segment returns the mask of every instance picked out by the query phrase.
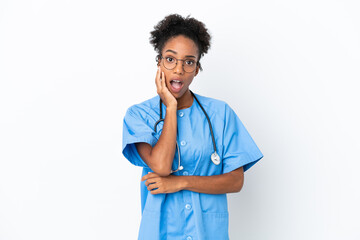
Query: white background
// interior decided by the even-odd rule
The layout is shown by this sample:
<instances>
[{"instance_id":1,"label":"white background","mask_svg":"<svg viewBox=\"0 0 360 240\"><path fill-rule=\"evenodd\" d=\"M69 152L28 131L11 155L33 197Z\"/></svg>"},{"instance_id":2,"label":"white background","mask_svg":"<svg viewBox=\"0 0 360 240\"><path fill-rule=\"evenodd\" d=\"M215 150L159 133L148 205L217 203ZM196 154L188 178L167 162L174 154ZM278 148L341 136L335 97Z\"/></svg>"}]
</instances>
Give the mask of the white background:
<instances>
[{"instance_id":1,"label":"white background","mask_svg":"<svg viewBox=\"0 0 360 240\"><path fill-rule=\"evenodd\" d=\"M265 156L245 174L245 183L241 193L229 194L230 238L247 240L360 239L359 224L360 206L359 181L359 137L360 25L359 4L357 0L247 1L126 1L87 1L83 0L49 1L1 0L0 6L0 240L136 239L141 216L139 188L141 169L130 164L122 155L122 122L127 107L156 95L154 80L156 71L155 53L149 42L149 33L157 22L170 13L192 16L205 23L213 38L211 48L202 61L204 70L195 78L191 88L196 93L226 101L236 112Z\"/></svg>"}]
</instances>

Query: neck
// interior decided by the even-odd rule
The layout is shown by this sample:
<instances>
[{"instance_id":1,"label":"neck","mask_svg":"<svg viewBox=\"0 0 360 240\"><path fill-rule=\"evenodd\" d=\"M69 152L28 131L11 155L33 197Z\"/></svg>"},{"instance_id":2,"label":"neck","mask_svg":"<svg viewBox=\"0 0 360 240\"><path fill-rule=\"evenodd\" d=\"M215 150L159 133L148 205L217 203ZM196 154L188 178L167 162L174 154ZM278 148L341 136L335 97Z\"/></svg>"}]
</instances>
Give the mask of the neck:
<instances>
[{"instance_id":1,"label":"neck","mask_svg":"<svg viewBox=\"0 0 360 240\"><path fill-rule=\"evenodd\" d=\"M192 95L190 91L189 92L189 88L181 97L177 99L177 108L178 110L187 108L191 107L191 104L192 106L194 100Z\"/></svg>"}]
</instances>

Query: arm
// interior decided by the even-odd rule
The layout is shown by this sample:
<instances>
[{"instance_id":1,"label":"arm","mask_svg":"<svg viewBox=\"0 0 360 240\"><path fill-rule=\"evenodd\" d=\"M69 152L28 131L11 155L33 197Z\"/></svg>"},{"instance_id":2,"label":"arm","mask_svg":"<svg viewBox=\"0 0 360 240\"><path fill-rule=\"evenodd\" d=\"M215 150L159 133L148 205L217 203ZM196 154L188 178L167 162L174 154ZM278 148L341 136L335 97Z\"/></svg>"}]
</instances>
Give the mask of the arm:
<instances>
[{"instance_id":1,"label":"arm","mask_svg":"<svg viewBox=\"0 0 360 240\"><path fill-rule=\"evenodd\" d=\"M176 192L182 190L188 190L201 193L214 194L220 194L238 192L242 189L244 181L244 177L243 166L237 169L225 174L209 176L178 176L172 175L164 177L159 176L155 173L150 173L142 177L142 181L146 180L145 185L148 186L148 190L153 194L165 193L169 193Z\"/></svg>"},{"instance_id":2,"label":"arm","mask_svg":"<svg viewBox=\"0 0 360 240\"><path fill-rule=\"evenodd\" d=\"M244 176L243 167L242 167L227 173L219 175L207 176L184 176L183 182L183 189L201 193L214 194L218 194L238 192L241 190L244 182Z\"/></svg>"},{"instance_id":3,"label":"arm","mask_svg":"<svg viewBox=\"0 0 360 240\"><path fill-rule=\"evenodd\" d=\"M173 160L175 152L176 140L176 129L177 125L176 108L172 108L168 107L167 109L162 132L158 141L154 147L147 143L142 142L140 143L136 143L136 147L138 152L140 156L152 170L160 176L168 176L170 173Z\"/></svg>"},{"instance_id":4,"label":"arm","mask_svg":"<svg viewBox=\"0 0 360 240\"><path fill-rule=\"evenodd\" d=\"M160 176L168 176L171 172L171 168L173 160L175 153L176 142L177 126L177 118L176 114L177 110L177 101L169 91L165 84L165 76L162 72L162 81L160 78L160 69L158 68L156 79L157 92L160 96L164 103L167 107L164 122L163 129L158 141L154 147L147 143L142 142L135 144L138 152L140 156L151 169Z\"/></svg>"}]
</instances>

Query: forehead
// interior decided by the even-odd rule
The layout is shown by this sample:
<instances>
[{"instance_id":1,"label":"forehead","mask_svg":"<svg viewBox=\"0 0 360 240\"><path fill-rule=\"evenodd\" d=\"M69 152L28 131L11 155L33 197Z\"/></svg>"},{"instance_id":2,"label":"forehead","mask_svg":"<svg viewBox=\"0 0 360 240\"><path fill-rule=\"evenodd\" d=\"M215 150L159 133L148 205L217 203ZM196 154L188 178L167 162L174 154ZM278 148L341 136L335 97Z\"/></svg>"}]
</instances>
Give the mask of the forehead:
<instances>
[{"instance_id":1,"label":"forehead","mask_svg":"<svg viewBox=\"0 0 360 240\"><path fill-rule=\"evenodd\" d=\"M165 44L162 50L162 54L165 54L167 50L171 50L176 52L178 56L192 55L197 56L198 54L198 49L194 41L182 35L178 35L180 36L173 37L168 40Z\"/></svg>"}]
</instances>

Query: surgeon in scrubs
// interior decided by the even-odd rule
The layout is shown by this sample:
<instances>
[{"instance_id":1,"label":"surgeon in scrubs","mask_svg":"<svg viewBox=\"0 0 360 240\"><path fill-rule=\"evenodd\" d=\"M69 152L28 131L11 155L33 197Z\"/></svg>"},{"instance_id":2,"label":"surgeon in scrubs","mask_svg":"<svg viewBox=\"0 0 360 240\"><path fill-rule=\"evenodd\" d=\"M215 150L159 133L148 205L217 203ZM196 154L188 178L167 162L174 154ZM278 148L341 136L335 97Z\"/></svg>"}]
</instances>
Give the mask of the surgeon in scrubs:
<instances>
[{"instance_id":1,"label":"surgeon in scrubs","mask_svg":"<svg viewBox=\"0 0 360 240\"><path fill-rule=\"evenodd\" d=\"M210 34L203 23L193 18L172 14L167 16L156 25L151 33L150 42L158 54L156 58L157 68L155 79L157 94L152 98L129 107L123 120L123 155L134 165L142 167L142 177L140 181L142 215L138 238L142 240L157 240L161 239L172 240L224 240L229 239L228 233L229 219L227 200L227 193L239 192L243 185L245 172L261 159L263 155L233 109L224 101L194 93L189 88L194 78L201 69L200 59L210 48ZM219 65L227 63L219 61Z\"/></svg>"}]
</instances>

